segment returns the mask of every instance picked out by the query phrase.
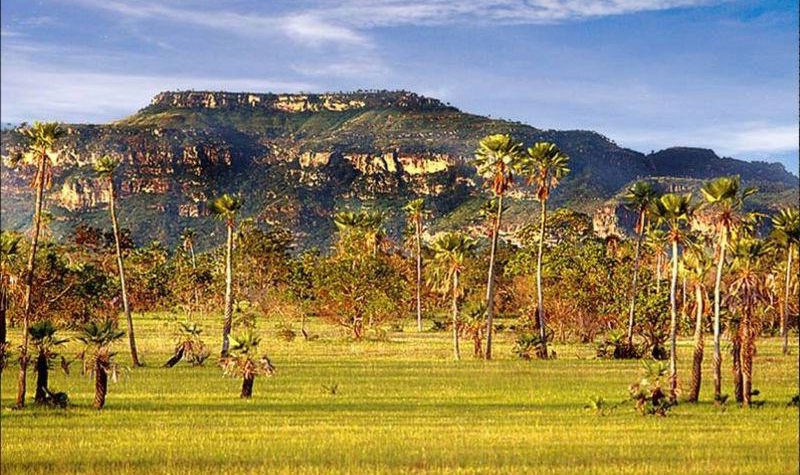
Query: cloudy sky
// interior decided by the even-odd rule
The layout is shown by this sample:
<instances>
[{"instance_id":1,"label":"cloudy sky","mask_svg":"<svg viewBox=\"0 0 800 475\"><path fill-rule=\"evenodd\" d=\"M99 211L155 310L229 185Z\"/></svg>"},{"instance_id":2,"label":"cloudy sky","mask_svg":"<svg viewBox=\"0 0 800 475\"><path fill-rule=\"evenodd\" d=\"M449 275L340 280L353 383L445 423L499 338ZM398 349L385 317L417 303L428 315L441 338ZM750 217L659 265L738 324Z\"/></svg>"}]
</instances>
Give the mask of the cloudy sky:
<instances>
[{"instance_id":1,"label":"cloudy sky","mask_svg":"<svg viewBox=\"0 0 800 475\"><path fill-rule=\"evenodd\" d=\"M798 166L798 18L796 1L706 0L330 0L324 1L99 0L4 0L1 5L1 121L14 123L42 119L76 122L105 122L131 114L161 90L192 89L270 92L351 90L360 88L405 89L440 98L466 111L521 121L543 128L597 130L627 147L647 152L675 145L707 147L732 157L781 161L796 174Z\"/></svg>"}]
</instances>

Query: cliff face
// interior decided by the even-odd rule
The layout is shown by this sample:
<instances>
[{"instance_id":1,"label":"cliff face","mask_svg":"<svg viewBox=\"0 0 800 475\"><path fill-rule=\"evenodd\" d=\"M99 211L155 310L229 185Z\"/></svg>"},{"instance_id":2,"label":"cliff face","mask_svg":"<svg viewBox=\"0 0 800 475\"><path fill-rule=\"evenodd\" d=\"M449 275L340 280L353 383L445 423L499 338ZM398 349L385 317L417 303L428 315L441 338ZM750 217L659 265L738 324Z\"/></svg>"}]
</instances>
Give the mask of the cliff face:
<instances>
[{"instance_id":1,"label":"cliff face","mask_svg":"<svg viewBox=\"0 0 800 475\"><path fill-rule=\"evenodd\" d=\"M433 99L402 91L319 94L262 94L184 91L162 93L135 115L110 125L70 125L61 145L66 147L61 160L53 169L53 185L47 196L54 217L53 233L64 236L80 221L107 228L108 185L97 180L90 165L98 155L110 153L123 159L115 180L119 191L121 221L139 243L157 239L173 244L184 227L196 227L200 243L214 243L221 225L209 217L204 203L222 192L242 193L246 203L243 215L267 223L288 226L303 238L303 244L325 246L333 230L330 215L340 208L365 204L385 209L391 234L403 230L402 204L409 199L423 195L436 217L461 216L443 221L457 227L468 214L458 209L481 197L481 181L469 163L478 140L486 134L505 132L528 144L541 140L555 141L571 158L571 173L555 192L553 205L568 205L588 213L598 209L595 219L598 232L619 233L633 225L619 207L618 190L636 179L665 174L703 178L731 170L771 191L763 207L797 195L797 181L778 166L749 163L707 155L699 156L691 149L674 149L650 156L621 148L601 135L587 131L545 131L517 123L498 121L466 114ZM30 169L2 167L2 227L18 229L30 225ZM513 190L509 230L527 221L533 191L521 182ZM19 131L5 130L2 136L2 155L7 155L23 147Z\"/></svg>"}]
</instances>

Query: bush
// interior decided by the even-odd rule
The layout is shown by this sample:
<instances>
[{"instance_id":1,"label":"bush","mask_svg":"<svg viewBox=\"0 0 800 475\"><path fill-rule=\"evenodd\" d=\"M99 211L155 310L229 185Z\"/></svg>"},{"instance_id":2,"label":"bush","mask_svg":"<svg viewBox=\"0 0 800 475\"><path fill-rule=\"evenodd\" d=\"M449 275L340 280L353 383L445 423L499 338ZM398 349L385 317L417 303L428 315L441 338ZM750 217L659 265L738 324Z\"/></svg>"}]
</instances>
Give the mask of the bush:
<instances>
[{"instance_id":1,"label":"bush","mask_svg":"<svg viewBox=\"0 0 800 475\"><path fill-rule=\"evenodd\" d=\"M625 334L620 331L610 331L604 336L602 341L597 344L597 357L609 359L637 359L641 357L641 350L634 345L629 343Z\"/></svg>"},{"instance_id":2,"label":"bush","mask_svg":"<svg viewBox=\"0 0 800 475\"><path fill-rule=\"evenodd\" d=\"M662 362L656 362L642 361L642 365L644 369L644 375L639 381L632 384L629 388L631 399L635 404L636 409L643 415L651 415L666 416L668 412L674 405L665 394L662 388L662 383L668 371L667 365Z\"/></svg>"}]
</instances>

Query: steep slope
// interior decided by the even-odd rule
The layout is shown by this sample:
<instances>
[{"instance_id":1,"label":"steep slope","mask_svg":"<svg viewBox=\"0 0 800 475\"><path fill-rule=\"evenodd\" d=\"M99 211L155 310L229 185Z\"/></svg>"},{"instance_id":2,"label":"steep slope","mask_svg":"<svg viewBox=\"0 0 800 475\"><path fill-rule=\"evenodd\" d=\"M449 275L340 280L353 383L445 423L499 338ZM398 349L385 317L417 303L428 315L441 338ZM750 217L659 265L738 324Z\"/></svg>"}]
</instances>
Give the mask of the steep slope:
<instances>
[{"instance_id":1,"label":"steep slope","mask_svg":"<svg viewBox=\"0 0 800 475\"><path fill-rule=\"evenodd\" d=\"M80 220L104 227L106 194L91 172L90 161L102 153L114 153L124 158L118 180L122 197L122 223L139 243L157 239L172 244L185 226L198 227L201 243L216 243L219 226L206 214L205 201L222 192L240 192L246 199L245 215L262 222L289 226L298 233L304 246L325 246L332 231L330 215L339 208L365 204L386 210L391 233L398 234L402 228L401 203L414 196L426 196L437 218L448 226L457 226L473 214L481 195L480 182L469 162L478 140L488 133L505 132L528 144L541 140L555 141L571 158L572 172L554 196L556 205L566 205L591 213L631 181L650 176L702 178L735 173L767 190L764 207L797 195L797 179L775 164L751 163L715 156L713 152L694 149L670 149L647 156L621 147L596 132L541 130L524 124L491 119L462 112L439 101L403 91L375 91L311 95L301 94L263 94L185 91L160 93L148 106L132 116L108 125L68 125L66 160L54 170L54 185L49 194L54 217L50 227L57 236L67 235ZM25 227L30 221L28 182L32 169L2 170L2 229ZM530 208L530 194L524 185L517 188L509 215L512 226L526 221ZM18 131L8 129L2 133L2 155L14 153L22 145Z\"/></svg>"}]
</instances>

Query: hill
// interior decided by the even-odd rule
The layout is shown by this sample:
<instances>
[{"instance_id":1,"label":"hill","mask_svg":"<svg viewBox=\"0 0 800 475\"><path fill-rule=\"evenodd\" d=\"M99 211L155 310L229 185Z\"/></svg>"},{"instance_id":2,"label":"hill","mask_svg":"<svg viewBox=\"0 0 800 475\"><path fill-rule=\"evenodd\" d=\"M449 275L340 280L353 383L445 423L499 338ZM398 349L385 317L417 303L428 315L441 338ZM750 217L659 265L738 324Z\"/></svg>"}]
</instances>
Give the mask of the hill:
<instances>
[{"instance_id":1,"label":"hill","mask_svg":"<svg viewBox=\"0 0 800 475\"><path fill-rule=\"evenodd\" d=\"M742 161L718 156L708 149L672 148L648 155L621 147L597 132L544 130L516 122L497 120L466 113L438 100L403 91L367 91L321 94L265 94L193 91L158 93L150 104L130 117L105 125L70 124L64 142L68 151L66 160L54 169L53 187L48 195L53 216L51 231L58 236L68 235L78 222L107 227L106 194L91 172L90 161L99 154L114 153L124 158L118 179L122 201L121 221L138 243L157 239L172 245L184 227L196 227L201 244L217 243L220 226L207 215L205 201L222 192L242 193L247 203L244 215L266 224L277 224L294 229L304 246L326 246L332 231L331 214L338 209L367 205L386 210L390 232L395 236L402 230L401 204L413 197L424 195L440 226L458 226L473 218L483 194L470 160L477 141L488 133L507 132L527 144L544 139L557 143L571 158L572 172L555 193L554 203L590 213L611 205L621 189L634 180L655 176L668 185L672 179L702 179L734 173L763 191L755 205L763 209L797 201L798 180L778 164ZM32 169L2 169L2 229L22 229L31 222L30 192L27 187ZM532 206L530 191L523 185L515 190L509 215L512 227L525 222ZM2 131L2 152L4 157L21 146L21 134L14 129Z\"/></svg>"}]
</instances>

